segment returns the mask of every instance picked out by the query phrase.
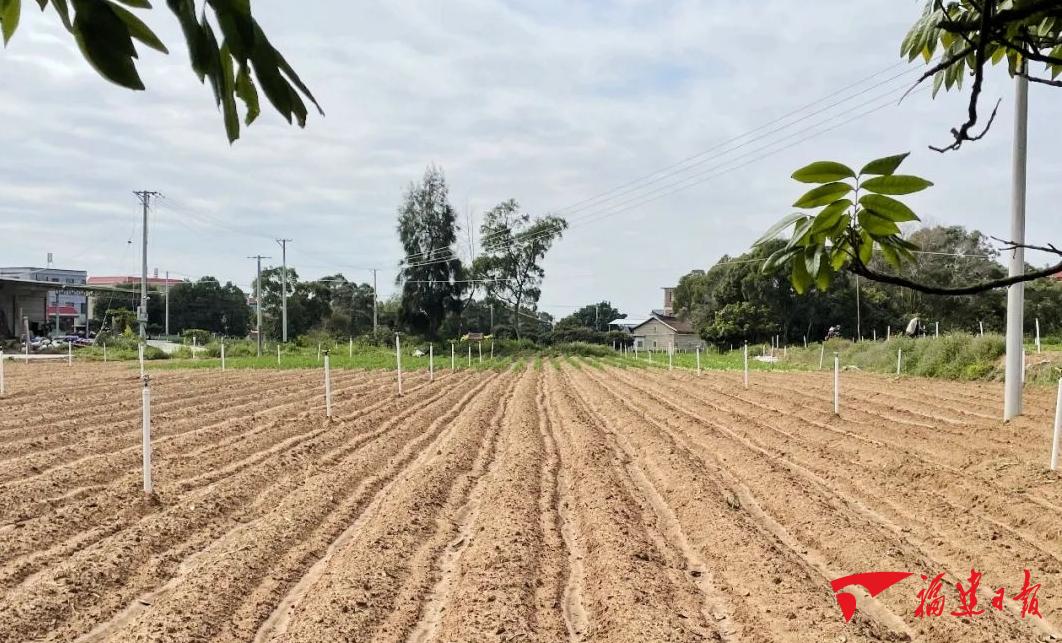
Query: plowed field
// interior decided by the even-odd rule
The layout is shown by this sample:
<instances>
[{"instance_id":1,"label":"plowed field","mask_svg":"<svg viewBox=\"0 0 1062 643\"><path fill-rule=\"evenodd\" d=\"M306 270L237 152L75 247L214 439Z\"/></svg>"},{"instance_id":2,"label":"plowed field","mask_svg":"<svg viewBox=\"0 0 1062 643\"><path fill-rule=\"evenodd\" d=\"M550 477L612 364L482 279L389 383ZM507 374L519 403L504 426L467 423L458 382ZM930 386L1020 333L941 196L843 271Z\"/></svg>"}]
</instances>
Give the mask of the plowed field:
<instances>
[{"instance_id":1,"label":"plowed field","mask_svg":"<svg viewBox=\"0 0 1062 643\"><path fill-rule=\"evenodd\" d=\"M406 374L406 396L397 397L392 373L334 371L335 418L325 420L321 371L176 371L153 375L154 475L157 498L145 499L140 486L140 386L134 372L120 365L8 364L8 395L0 399L0 641L115 641L860 641L864 640L1007 641L1049 639L1062 616L1062 484L1047 464L1053 407L1052 391L1029 390L1026 416L1006 426L999 422L1001 387L844 374L841 415L832 413L832 376L825 373L755 373L747 390L738 374L602 368L562 360L500 372L442 372L432 384L423 373ZM860 588L855 616L846 624L829 581L852 573L899 570L915 574L872 598ZM975 616L952 616L961 606L955 583L968 587L971 567L982 573ZM919 595L941 573L942 615L917 617ZM1020 612L1024 569L1030 570L1042 618ZM1007 587L997 610L992 603L999 586Z\"/></svg>"}]
</instances>

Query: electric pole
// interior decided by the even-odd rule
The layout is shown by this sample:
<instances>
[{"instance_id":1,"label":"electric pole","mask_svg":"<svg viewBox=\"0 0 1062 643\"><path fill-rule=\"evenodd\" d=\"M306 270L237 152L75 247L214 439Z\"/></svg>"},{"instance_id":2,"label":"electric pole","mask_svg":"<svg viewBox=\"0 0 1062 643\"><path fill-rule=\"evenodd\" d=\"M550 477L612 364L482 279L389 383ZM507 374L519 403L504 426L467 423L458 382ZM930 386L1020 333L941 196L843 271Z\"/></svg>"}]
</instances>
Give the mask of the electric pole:
<instances>
[{"instance_id":1,"label":"electric pole","mask_svg":"<svg viewBox=\"0 0 1062 643\"><path fill-rule=\"evenodd\" d=\"M166 280L165 287L165 333L168 337L170 335L169 314L170 311L169 306L169 293L170 287L169 272L166 270L165 276Z\"/></svg>"},{"instance_id":2,"label":"electric pole","mask_svg":"<svg viewBox=\"0 0 1062 643\"><path fill-rule=\"evenodd\" d=\"M377 269L372 269L373 277L373 295L374 299L373 304L373 331L375 337L378 329L378 317L377 304L378 300L377 291Z\"/></svg>"},{"instance_id":3,"label":"electric pole","mask_svg":"<svg viewBox=\"0 0 1062 643\"><path fill-rule=\"evenodd\" d=\"M286 292L288 283L288 279L286 263L286 243L294 240L291 239L276 239L277 243L281 245L282 249L282 341L283 343L287 343L288 339L287 306L287 296Z\"/></svg>"},{"instance_id":4,"label":"electric pole","mask_svg":"<svg viewBox=\"0 0 1062 643\"><path fill-rule=\"evenodd\" d=\"M1013 159L1012 212L1010 242L1015 245L1010 257L1009 276L1024 275L1024 249L1019 245L1025 242L1026 187L1028 108L1028 79L1019 76L1015 78L1016 87ZM1023 335L1024 309L1024 283L1015 283L1008 288L1005 369L1004 421L1008 421L1021 414L1023 405L1024 355Z\"/></svg>"},{"instance_id":5,"label":"electric pole","mask_svg":"<svg viewBox=\"0 0 1062 643\"><path fill-rule=\"evenodd\" d=\"M139 333L141 339L146 339L147 335L146 328L148 317L147 310L148 306L147 299L147 278L148 262L147 255L148 233L148 215L151 196L161 196L160 192L143 190L134 192L142 204L143 209L142 262L141 290L140 307L138 311Z\"/></svg>"},{"instance_id":6,"label":"electric pole","mask_svg":"<svg viewBox=\"0 0 1062 643\"><path fill-rule=\"evenodd\" d=\"M268 256L256 255L247 258L257 260L257 276L255 288L256 296L257 330L256 328L257 340L257 356L261 358L263 350L262 310L262 301L261 294L262 290L261 277L261 260L272 258Z\"/></svg>"}]
</instances>

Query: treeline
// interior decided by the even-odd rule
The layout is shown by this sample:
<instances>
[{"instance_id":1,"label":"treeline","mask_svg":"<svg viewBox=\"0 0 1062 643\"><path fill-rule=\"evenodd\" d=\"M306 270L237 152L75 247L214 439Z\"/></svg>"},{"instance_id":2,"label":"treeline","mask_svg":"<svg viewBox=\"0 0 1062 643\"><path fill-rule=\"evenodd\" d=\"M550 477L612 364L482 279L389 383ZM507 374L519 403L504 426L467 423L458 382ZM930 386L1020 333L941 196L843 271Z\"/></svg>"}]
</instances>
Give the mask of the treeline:
<instances>
[{"instance_id":1,"label":"treeline","mask_svg":"<svg viewBox=\"0 0 1062 643\"><path fill-rule=\"evenodd\" d=\"M1002 289L969 296L929 296L902 287L872 282L841 272L827 291L798 295L792 287L787 267L767 272L761 270L762 261L788 242L780 239L737 257L726 256L708 270L694 270L680 279L673 296L676 313L689 319L705 340L722 347L746 341L766 342L776 335L789 344L821 340L830 326L840 325L842 337L884 335L888 326L895 333L904 328L913 317L919 317L932 331L934 322L939 322L942 332L957 330L978 332L982 322L987 332L1002 332L1005 328L1006 292ZM1005 276L1007 271L999 261L999 254L980 232L967 230L961 226L923 228L912 233L908 239L920 247L916 262L897 274L919 282L948 287ZM1047 278L1026 284L1026 326L1029 333L1039 317L1042 334L1062 334L1062 283ZM871 267L881 272L890 272L882 260L875 256Z\"/></svg>"}]
</instances>

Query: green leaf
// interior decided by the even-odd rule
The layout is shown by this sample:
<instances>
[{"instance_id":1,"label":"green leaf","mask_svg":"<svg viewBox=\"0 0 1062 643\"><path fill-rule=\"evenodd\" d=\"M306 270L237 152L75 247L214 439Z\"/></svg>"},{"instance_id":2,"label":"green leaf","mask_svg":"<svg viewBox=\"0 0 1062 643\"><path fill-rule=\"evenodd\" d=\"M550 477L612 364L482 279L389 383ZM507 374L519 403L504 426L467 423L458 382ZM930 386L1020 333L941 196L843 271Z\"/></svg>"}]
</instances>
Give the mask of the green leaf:
<instances>
[{"instance_id":1,"label":"green leaf","mask_svg":"<svg viewBox=\"0 0 1062 643\"><path fill-rule=\"evenodd\" d=\"M877 194L902 195L918 192L932 186L932 182L913 175L890 175L886 176L879 176L866 180L860 187Z\"/></svg>"},{"instance_id":2,"label":"green leaf","mask_svg":"<svg viewBox=\"0 0 1062 643\"><path fill-rule=\"evenodd\" d=\"M168 54L168 50L158 37L153 33L149 27L134 14L122 7L112 3L112 8L118 16L125 24L131 36L148 46L163 53Z\"/></svg>"},{"instance_id":3,"label":"green leaf","mask_svg":"<svg viewBox=\"0 0 1062 643\"><path fill-rule=\"evenodd\" d=\"M860 231L859 247L857 249L857 254L860 260L863 264L867 264L871 261L873 250L874 240L867 231L864 229ZM858 214L862 215L862 211Z\"/></svg>"},{"instance_id":4,"label":"green leaf","mask_svg":"<svg viewBox=\"0 0 1062 643\"><path fill-rule=\"evenodd\" d=\"M867 210L861 210L858 215L858 219L861 229L868 233L873 237L885 237L893 235L898 235L900 232L899 227L892 221Z\"/></svg>"},{"instance_id":5,"label":"green leaf","mask_svg":"<svg viewBox=\"0 0 1062 643\"><path fill-rule=\"evenodd\" d=\"M899 268L900 264L899 257L895 249L885 243L880 244L882 254L887 264L895 268Z\"/></svg>"},{"instance_id":6,"label":"green leaf","mask_svg":"<svg viewBox=\"0 0 1062 643\"><path fill-rule=\"evenodd\" d=\"M821 291L827 291L832 281L833 275L833 271L830 261L821 261L817 272L815 275L815 284L817 289Z\"/></svg>"},{"instance_id":7,"label":"green leaf","mask_svg":"<svg viewBox=\"0 0 1062 643\"><path fill-rule=\"evenodd\" d=\"M775 224L756 241L753 246L758 246L777 237L782 231L791 225L796 221L806 216L805 214L799 212L790 214Z\"/></svg>"},{"instance_id":8,"label":"green leaf","mask_svg":"<svg viewBox=\"0 0 1062 643\"><path fill-rule=\"evenodd\" d=\"M911 152L903 154L880 158L870 162L864 166L860 172L860 175L892 175Z\"/></svg>"},{"instance_id":9,"label":"green leaf","mask_svg":"<svg viewBox=\"0 0 1062 643\"><path fill-rule=\"evenodd\" d=\"M820 263L822 258L822 246L810 246L806 248L803 259L808 273L813 276L818 275L820 267Z\"/></svg>"},{"instance_id":10,"label":"green leaf","mask_svg":"<svg viewBox=\"0 0 1062 643\"><path fill-rule=\"evenodd\" d=\"M5 46L7 45L17 29L20 19L21 0L0 0L0 31L2 34Z\"/></svg>"},{"instance_id":11,"label":"green leaf","mask_svg":"<svg viewBox=\"0 0 1062 643\"><path fill-rule=\"evenodd\" d=\"M805 262L801 260L793 260L792 266L791 282L798 294L803 294L814 282L813 278L808 272Z\"/></svg>"},{"instance_id":12,"label":"green leaf","mask_svg":"<svg viewBox=\"0 0 1062 643\"><path fill-rule=\"evenodd\" d=\"M116 0L125 5L136 8L146 9L150 9L153 7L148 0Z\"/></svg>"},{"instance_id":13,"label":"green leaf","mask_svg":"<svg viewBox=\"0 0 1062 643\"><path fill-rule=\"evenodd\" d=\"M824 208L815 218L814 224L811 229L812 234L825 233L831 233L840 221L848 208L853 204L849 199L842 199L832 203Z\"/></svg>"},{"instance_id":14,"label":"green leaf","mask_svg":"<svg viewBox=\"0 0 1062 643\"><path fill-rule=\"evenodd\" d=\"M244 124L249 125L260 115L260 106L258 94L250 74L249 68L242 64L236 78L236 92L238 97L244 102L247 111Z\"/></svg>"},{"instance_id":15,"label":"green leaf","mask_svg":"<svg viewBox=\"0 0 1062 643\"><path fill-rule=\"evenodd\" d=\"M799 169L792 174L792 178L803 183L827 183L855 177L855 172L843 164L829 161L818 161L810 164L804 167Z\"/></svg>"},{"instance_id":16,"label":"green leaf","mask_svg":"<svg viewBox=\"0 0 1062 643\"><path fill-rule=\"evenodd\" d=\"M771 254L764 263L762 267L762 272L767 273L772 272L785 263L795 254L799 252L799 248L794 250L783 248Z\"/></svg>"},{"instance_id":17,"label":"green leaf","mask_svg":"<svg viewBox=\"0 0 1062 643\"><path fill-rule=\"evenodd\" d=\"M786 247L788 250L799 246L806 246L811 236L811 228L814 220L809 217L804 217L797 222L793 235Z\"/></svg>"},{"instance_id":18,"label":"green leaf","mask_svg":"<svg viewBox=\"0 0 1062 643\"><path fill-rule=\"evenodd\" d=\"M231 53L227 45L223 44L219 50L220 70L220 81L221 85L220 96L226 133L231 144L239 138L239 120L234 97L236 83Z\"/></svg>"},{"instance_id":19,"label":"green leaf","mask_svg":"<svg viewBox=\"0 0 1062 643\"><path fill-rule=\"evenodd\" d=\"M93 68L105 78L121 86L136 90L143 90L144 86L137 72L133 60L137 55L127 27L115 12L110 4L87 0L74 0L76 14L73 24L74 35L83 55Z\"/></svg>"},{"instance_id":20,"label":"green leaf","mask_svg":"<svg viewBox=\"0 0 1062 643\"><path fill-rule=\"evenodd\" d=\"M831 252L831 257L830 266L834 271L838 271L848 264L851 258L846 249L849 247L847 243L846 244L837 246L834 247Z\"/></svg>"},{"instance_id":21,"label":"green leaf","mask_svg":"<svg viewBox=\"0 0 1062 643\"><path fill-rule=\"evenodd\" d=\"M792 206L802 208L813 208L829 204L843 197L854 189L848 183L838 182L834 182L822 185L812 189L797 200Z\"/></svg>"},{"instance_id":22,"label":"green leaf","mask_svg":"<svg viewBox=\"0 0 1062 643\"><path fill-rule=\"evenodd\" d=\"M859 202L863 207L877 215L893 222L899 222L916 221L920 219L917 216L909 207L897 200L886 196L875 194L868 194L860 198Z\"/></svg>"}]
</instances>

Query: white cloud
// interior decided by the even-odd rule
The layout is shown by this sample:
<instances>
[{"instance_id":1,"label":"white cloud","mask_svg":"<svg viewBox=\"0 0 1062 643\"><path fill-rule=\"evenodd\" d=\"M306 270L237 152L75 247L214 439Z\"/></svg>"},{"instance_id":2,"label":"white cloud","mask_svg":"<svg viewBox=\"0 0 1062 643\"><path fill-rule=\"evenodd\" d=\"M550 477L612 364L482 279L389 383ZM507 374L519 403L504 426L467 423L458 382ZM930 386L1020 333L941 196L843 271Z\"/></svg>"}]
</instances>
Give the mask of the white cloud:
<instances>
[{"instance_id":1,"label":"white cloud","mask_svg":"<svg viewBox=\"0 0 1062 643\"><path fill-rule=\"evenodd\" d=\"M294 237L288 256L304 277L339 271L367 281L366 265L384 268L379 284L388 288L400 251L394 235L394 214L406 185L433 162L446 170L455 207L481 210L512 196L536 214L565 207L701 152L898 62L898 41L919 10L918 3L825 1L733 3L696 1L603 3L404 0L363 5L332 0L303 3L260 0L253 3L260 22L318 96L328 116L312 115L305 131L290 127L268 109L234 146L228 146L209 90L192 75L177 29L163 7L152 12L149 19L173 50L169 57L145 50L141 67L149 91L135 94L109 85L88 68L50 13L27 12L18 36L0 56L4 93L0 106L0 194L5 263L39 263L46 252L100 274L135 268L137 251L127 243L138 214L133 189L159 189L168 196L154 216L150 264L177 274L209 274L247 285L254 271L247 254L278 254L270 236ZM964 96L919 96L762 159L764 155L804 137L790 132L822 120L829 126L849 117L836 115L875 95L876 90L805 122L702 164L709 180L622 213L592 207L570 214L573 226L548 259L543 303L573 305L607 297L636 317L660 303L659 288L727 253L737 254L787 208L800 189L787 178L794 167L822 156L857 164L876 156L913 149L909 167L938 185L912 202L938 222L960 223L1005 236L1009 203L1011 84L995 72L985 102L1005 98L994 130L986 140L941 157L925 147L945 140L964 114ZM1062 221L1050 207L1061 199L1056 134L1050 123L1062 104L1062 91L1033 87L1030 156L1029 237L1044 240L1062 239Z\"/></svg>"}]
</instances>

